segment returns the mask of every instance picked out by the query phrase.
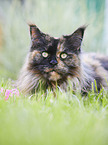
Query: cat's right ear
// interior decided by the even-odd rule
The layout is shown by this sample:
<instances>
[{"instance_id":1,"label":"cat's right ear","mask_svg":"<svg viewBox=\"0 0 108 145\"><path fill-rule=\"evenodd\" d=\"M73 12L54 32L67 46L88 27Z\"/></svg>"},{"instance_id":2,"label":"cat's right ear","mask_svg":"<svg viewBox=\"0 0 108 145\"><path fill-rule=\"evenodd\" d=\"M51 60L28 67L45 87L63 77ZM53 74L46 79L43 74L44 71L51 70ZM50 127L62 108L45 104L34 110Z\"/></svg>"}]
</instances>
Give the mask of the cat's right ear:
<instances>
[{"instance_id":1,"label":"cat's right ear","mask_svg":"<svg viewBox=\"0 0 108 145\"><path fill-rule=\"evenodd\" d=\"M71 48L73 50L77 52L80 52L81 44L83 39L84 33L85 30L87 26L81 26L83 27L79 27L75 32L70 35L67 35L63 37L66 38L66 42L67 46Z\"/></svg>"},{"instance_id":2,"label":"cat's right ear","mask_svg":"<svg viewBox=\"0 0 108 145\"><path fill-rule=\"evenodd\" d=\"M31 39L39 39L40 38L42 34L38 27L34 24L29 24L30 32Z\"/></svg>"}]
</instances>

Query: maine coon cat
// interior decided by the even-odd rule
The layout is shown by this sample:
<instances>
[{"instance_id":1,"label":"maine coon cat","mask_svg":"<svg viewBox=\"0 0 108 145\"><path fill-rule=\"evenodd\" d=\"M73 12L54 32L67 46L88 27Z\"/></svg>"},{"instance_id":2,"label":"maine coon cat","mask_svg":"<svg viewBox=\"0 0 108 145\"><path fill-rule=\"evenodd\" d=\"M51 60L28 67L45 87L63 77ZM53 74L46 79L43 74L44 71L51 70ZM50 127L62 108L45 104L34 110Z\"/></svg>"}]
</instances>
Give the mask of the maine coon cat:
<instances>
[{"instance_id":1,"label":"maine coon cat","mask_svg":"<svg viewBox=\"0 0 108 145\"><path fill-rule=\"evenodd\" d=\"M52 37L47 34L44 33L39 30L36 25L32 24L30 24L31 47L24 64L22 69L21 70L17 83L18 88L23 92L28 93L35 91L37 91L39 84L40 80L46 90L49 87L53 89L57 86L62 89L66 89L69 81L71 84L71 86L74 91L78 90L82 92L87 92L92 89L93 86L95 90L97 89L98 91L103 87L107 89L108 88L107 84L108 78L108 58L103 56L98 55L91 53L92 54L82 53L81 48L81 44L83 39L84 33L86 27L85 26L78 28L75 32L70 35L63 36L60 38L56 38Z\"/></svg>"}]
</instances>

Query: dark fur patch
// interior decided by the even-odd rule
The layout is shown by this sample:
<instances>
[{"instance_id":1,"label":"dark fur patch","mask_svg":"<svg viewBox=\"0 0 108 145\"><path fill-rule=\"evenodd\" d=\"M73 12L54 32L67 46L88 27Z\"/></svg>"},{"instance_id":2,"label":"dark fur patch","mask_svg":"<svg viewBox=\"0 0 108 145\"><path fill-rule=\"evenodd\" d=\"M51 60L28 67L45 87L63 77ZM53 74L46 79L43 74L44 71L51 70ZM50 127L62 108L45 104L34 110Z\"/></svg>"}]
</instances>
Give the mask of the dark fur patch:
<instances>
[{"instance_id":1,"label":"dark fur patch","mask_svg":"<svg viewBox=\"0 0 108 145\"><path fill-rule=\"evenodd\" d=\"M103 68L104 66L104 70L105 68L108 72L108 58L107 60L105 59L101 59L99 60L102 66Z\"/></svg>"}]
</instances>

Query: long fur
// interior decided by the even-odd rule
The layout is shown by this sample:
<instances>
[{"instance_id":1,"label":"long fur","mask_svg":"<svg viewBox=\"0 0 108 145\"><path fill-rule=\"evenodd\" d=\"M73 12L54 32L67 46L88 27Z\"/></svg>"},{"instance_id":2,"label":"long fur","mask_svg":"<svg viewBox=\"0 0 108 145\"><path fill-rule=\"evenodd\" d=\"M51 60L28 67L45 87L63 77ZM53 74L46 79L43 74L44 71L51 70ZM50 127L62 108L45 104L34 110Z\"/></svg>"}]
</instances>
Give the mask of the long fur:
<instances>
[{"instance_id":1,"label":"long fur","mask_svg":"<svg viewBox=\"0 0 108 145\"><path fill-rule=\"evenodd\" d=\"M94 81L96 78L97 77L99 78L99 82L97 81L100 85L99 91L103 86L106 89L108 89L108 83L107 85L108 77L108 71L104 69L101 65L98 60L95 60L91 57L89 57L93 55L91 54L81 54L81 62L80 71L76 73L78 73L79 77L74 77L68 76L67 80L60 85L59 88L64 89L66 89L68 82L68 80L71 84L72 89L75 91L83 92L87 92L92 89L92 84L95 90L96 85ZM38 74L34 74L28 70L29 60L29 55L28 55L24 65L20 73L19 78L17 82L17 85L21 91L27 93L32 92L32 90L37 89L39 84L39 80L43 81L42 82L46 81ZM94 67L96 67L97 72L94 71ZM104 55L103 57L100 58L104 58ZM46 85L45 82L44 84Z\"/></svg>"},{"instance_id":2,"label":"long fur","mask_svg":"<svg viewBox=\"0 0 108 145\"><path fill-rule=\"evenodd\" d=\"M21 70L19 75L19 79L17 80L16 84L21 91L27 93L31 92L35 87L35 89L38 88L39 82L39 80L42 78L38 75L40 74L34 74L28 70L29 60L29 55L28 55L25 61L24 65Z\"/></svg>"},{"instance_id":3,"label":"long fur","mask_svg":"<svg viewBox=\"0 0 108 145\"><path fill-rule=\"evenodd\" d=\"M103 87L108 90L107 80L108 82L108 58L104 56L96 54L90 53L92 54L82 53L81 50L81 44L85 28L86 27L81 27L79 28L73 33L71 35L65 36L59 39L56 39L47 35L43 33L34 25L30 25L30 31L32 43L30 51L27 56L25 63L22 68L18 79L17 82L17 86L21 91L25 93L29 93L37 90L39 86L40 80L45 89L49 88L50 86L53 90L57 84L60 89L66 89L69 83L71 86L73 91L87 92L94 88L95 91L99 90ZM43 48L52 56L48 59L43 58L41 53L43 52ZM65 50L70 57L64 60L63 61L60 57L61 53L64 52ZM55 65L48 61L50 59L58 63ZM70 48L68 49L64 50L66 49L64 48Z\"/></svg>"}]
</instances>

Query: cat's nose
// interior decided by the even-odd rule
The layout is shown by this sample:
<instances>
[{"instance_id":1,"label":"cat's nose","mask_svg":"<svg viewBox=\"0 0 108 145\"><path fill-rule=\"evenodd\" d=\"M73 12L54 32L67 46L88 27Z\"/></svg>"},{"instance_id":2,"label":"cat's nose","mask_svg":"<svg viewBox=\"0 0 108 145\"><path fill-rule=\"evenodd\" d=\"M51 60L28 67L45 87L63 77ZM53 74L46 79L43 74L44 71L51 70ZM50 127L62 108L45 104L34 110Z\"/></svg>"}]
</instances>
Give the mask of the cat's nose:
<instances>
[{"instance_id":1,"label":"cat's nose","mask_svg":"<svg viewBox=\"0 0 108 145\"><path fill-rule=\"evenodd\" d=\"M52 60L51 59L50 64L55 65L57 64L57 60Z\"/></svg>"}]
</instances>

